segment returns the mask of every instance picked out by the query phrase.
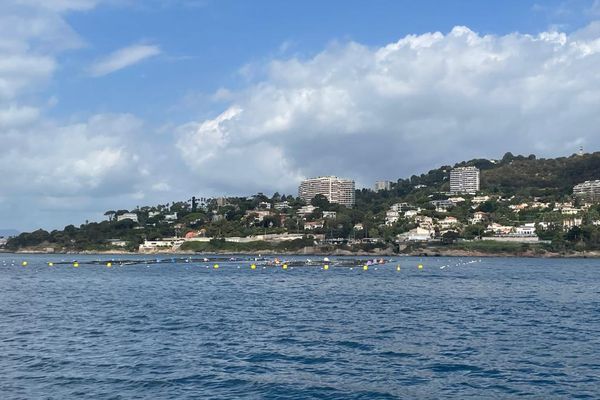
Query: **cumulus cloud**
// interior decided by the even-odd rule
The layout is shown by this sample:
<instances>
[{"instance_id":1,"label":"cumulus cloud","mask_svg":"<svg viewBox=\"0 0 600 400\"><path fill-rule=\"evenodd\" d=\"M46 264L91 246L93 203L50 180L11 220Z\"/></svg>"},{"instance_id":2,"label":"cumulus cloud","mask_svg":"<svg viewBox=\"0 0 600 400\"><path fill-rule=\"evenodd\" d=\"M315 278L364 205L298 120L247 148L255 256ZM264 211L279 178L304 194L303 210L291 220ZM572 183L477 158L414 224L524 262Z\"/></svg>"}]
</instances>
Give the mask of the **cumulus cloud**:
<instances>
[{"instance_id":1,"label":"cumulus cloud","mask_svg":"<svg viewBox=\"0 0 600 400\"><path fill-rule=\"evenodd\" d=\"M161 53L160 47L153 45L133 45L118 50L98 61L90 67L90 75L96 77L107 75L140 62L146 59L157 55Z\"/></svg>"},{"instance_id":2,"label":"cumulus cloud","mask_svg":"<svg viewBox=\"0 0 600 400\"><path fill-rule=\"evenodd\" d=\"M65 221L78 222L101 215L100 210L114 207L118 203L128 207L145 187L145 179L149 179L150 166L139 153L153 154L142 140L145 128L143 122L130 114L97 114L85 119L63 121L50 119L42 111L56 102L55 98L35 100L43 92L47 82L53 79L61 52L82 46L83 41L69 26L64 17L65 12L89 9L98 2L83 0L52 0L41 2L25 0L7 0L0 3L0 142L2 146L0 153L0 169L2 173L2 206L0 210L0 228L34 229L40 227L60 227Z\"/></svg>"},{"instance_id":3,"label":"cumulus cloud","mask_svg":"<svg viewBox=\"0 0 600 400\"><path fill-rule=\"evenodd\" d=\"M407 36L394 43L374 48L355 43L333 45L310 59L284 59L253 67L263 70L265 78L236 93L230 107L216 118L183 125L177 130L179 154L201 179L216 190L226 190L235 187L250 190L294 190L300 177L329 174L351 177L368 186L376 179L405 177L440 165L474 157L497 157L508 151L548 156L571 155L579 144L592 151L600 147L598 103L600 99L600 31L592 27L572 34L549 32L533 35L515 33L502 36L479 34L459 25L445 35L439 32Z\"/></svg>"}]
</instances>

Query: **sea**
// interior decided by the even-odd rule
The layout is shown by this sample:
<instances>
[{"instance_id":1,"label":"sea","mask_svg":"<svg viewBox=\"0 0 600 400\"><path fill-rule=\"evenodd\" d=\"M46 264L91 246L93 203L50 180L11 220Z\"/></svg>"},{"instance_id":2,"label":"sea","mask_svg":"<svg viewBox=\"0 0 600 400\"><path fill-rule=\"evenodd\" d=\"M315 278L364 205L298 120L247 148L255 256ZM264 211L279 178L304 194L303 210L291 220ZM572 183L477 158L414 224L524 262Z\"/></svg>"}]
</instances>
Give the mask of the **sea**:
<instances>
[{"instance_id":1,"label":"sea","mask_svg":"<svg viewBox=\"0 0 600 400\"><path fill-rule=\"evenodd\" d=\"M600 398L600 259L397 257L376 260L314 256L285 257L229 256L180 256L32 255L0 254L0 399L473 399L553 399Z\"/></svg>"}]
</instances>

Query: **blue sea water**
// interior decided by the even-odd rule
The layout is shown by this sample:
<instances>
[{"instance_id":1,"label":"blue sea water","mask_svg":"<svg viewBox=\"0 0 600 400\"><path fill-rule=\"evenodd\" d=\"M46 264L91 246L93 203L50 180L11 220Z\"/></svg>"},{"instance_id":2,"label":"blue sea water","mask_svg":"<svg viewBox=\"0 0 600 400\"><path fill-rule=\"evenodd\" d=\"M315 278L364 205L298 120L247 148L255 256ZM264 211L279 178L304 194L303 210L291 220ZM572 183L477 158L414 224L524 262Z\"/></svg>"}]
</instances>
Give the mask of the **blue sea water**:
<instances>
[{"instance_id":1,"label":"blue sea water","mask_svg":"<svg viewBox=\"0 0 600 400\"><path fill-rule=\"evenodd\" d=\"M28 256L0 254L0 390L2 399L232 399L413 399L600 398L600 260L582 259L569 260L501 258L397 258L390 264L361 268L337 267L334 260L329 271L318 267L259 267L251 271L250 261L220 262L217 270L211 263L148 257L138 263L121 265L117 259L111 268L89 262L113 258L106 256ZM68 262L74 257L81 263L78 269Z\"/></svg>"}]
</instances>

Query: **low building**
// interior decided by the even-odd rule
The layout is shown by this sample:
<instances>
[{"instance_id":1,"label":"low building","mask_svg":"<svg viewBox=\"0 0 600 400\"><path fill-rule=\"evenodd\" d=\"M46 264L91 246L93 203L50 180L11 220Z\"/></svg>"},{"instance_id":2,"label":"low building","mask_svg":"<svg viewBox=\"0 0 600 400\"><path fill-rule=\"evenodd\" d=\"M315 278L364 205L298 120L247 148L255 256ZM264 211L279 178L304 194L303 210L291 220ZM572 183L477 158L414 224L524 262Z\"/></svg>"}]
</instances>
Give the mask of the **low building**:
<instances>
[{"instance_id":1,"label":"low building","mask_svg":"<svg viewBox=\"0 0 600 400\"><path fill-rule=\"evenodd\" d=\"M185 240L181 238L164 238L166 239L152 240L147 240L139 246L139 251L142 252L167 251L177 250L183 244Z\"/></svg>"},{"instance_id":2,"label":"low building","mask_svg":"<svg viewBox=\"0 0 600 400\"><path fill-rule=\"evenodd\" d=\"M124 213L120 215L117 216L117 221L121 221L129 219L130 220L137 223L138 221L138 215L135 213L131 213L127 212L129 213Z\"/></svg>"},{"instance_id":3,"label":"low building","mask_svg":"<svg viewBox=\"0 0 600 400\"><path fill-rule=\"evenodd\" d=\"M420 227L428 229L433 229L433 218L426 216L417 216L416 218L415 216L415 221L418 225Z\"/></svg>"},{"instance_id":4,"label":"low building","mask_svg":"<svg viewBox=\"0 0 600 400\"><path fill-rule=\"evenodd\" d=\"M527 223L520 226L516 227L514 231L514 235L523 237L528 236L536 236L536 228L534 223Z\"/></svg>"},{"instance_id":5,"label":"low building","mask_svg":"<svg viewBox=\"0 0 600 400\"><path fill-rule=\"evenodd\" d=\"M324 211L323 210L322 215L323 218L334 219L336 218L337 214L335 211Z\"/></svg>"},{"instance_id":6,"label":"low building","mask_svg":"<svg viewBox=\"0 0 600 400\"><path fill-rule=\"evenodd\" d=\"M435 234L435 230L423 228L421 227L417 227L405 233L398 235L398 241L428 241L434 238Z\"/></svg>"},{"instance_id":7,"label":"low building","mask_svg":"<svg viewBox=\"0 0 600 400\"><path fill-rule=\"evenodd\" d=\"M429 202L435 207L435 208L437 212L446 212L450 209L456 205L451 201L449 200L434 200Z\"/></svg>"},{"instance_id":8,"label":"low building","mask_svg":"<svg viewBox=\"0 0 600 400\"><path fill-rule=\"evenodd\" d=\"M176 221L178 217L178 213L176 212L171 212L173 213L165 214L165 220L168 221Z\"/></svg>"},{"instance_id":9,"label":"low building","mask_svg":"<svg viewBox=\"0 0 600 400\"><path fill-rule=\"evenodd\" d=\"M297 214L300 216L305 217L313 213L316 209L316 207L312 205L305 205L307 206L302 206L302 207L298 209Z\"/></svg>"},{"instance_id":10,"label":"low building","mask_svg":"<svg viewBox=\"0 0 600 400\"><path fill-rule=\"evenodd\" d=\"M438 224L441 228L446 230L454 227L458 225L458 219L454 217L450 216L438 221Z\"/></svg>"},{"instance_id":11,"label":"low building","mask_svg":"<svg viewBox=\"0 0 600 400\"><path fill-rule=\"evenodd\" d=\"M478 205L485 202L490 200L490 197L488 196L476 196L471 199L471 203L475 205Z\"/></svg>"},{"instance_id":12,"label":"low building","mask_svg":"<svg viewBox=\"0 0 600 400\"><path fill-rule=\"evenodd\" d=\"M260 209L267 210L271 209L272 206L271 203L263 201L261 202L259 202L257 208Z\"/></svg>"},{"instance_id":13,"label":"low building","mask_svg":"<svg viewBox=\"0 0 600 400\"><path fill-rule=\"evenodd\" d=\"M593 202L600 200L600 180L595 180L591 181L586 181L582 183L575 185L573 189L573 193L576 197Z\"/></svg>"},{"instance_id":14,"label":"low building","mask_svg":"<svg viewBox=\"0 0 600 400\"><path fill-rule=\"evenodd\" d=\"M127 247L129 243L128 241L120 239L107 239L106 242L109 246L116 247Z\"/></svg>"},{"instance_id":15,"label":"low building","mask_svg":"<svg viewBox=\"0 0 600 400\"><path fill-rule=\"evenodd\" d=\"M495 235L507 235L511 234L514 230L514 227L510 226L507 226L496 223L491 223L493 224L488 225L486 231L494 234Z\"/></svg>"},{"instance_id":16,"label":"low building","mask_svg":"<svg viewBox=\"0 0 600 400\"><path fill-rule=\"evenodd\" d=\"M581 210L576 208L570 207L564 207L559 211L564 215L578 215Z\"/></svg>"},{"instance_id":17,"label":"low building","mask_svg":"<svg viewBox=\"0 0 600 400\"><path fill-rule=\"evenodd\" d=\"M578 227L582 225L583 224L583 220L584 219L575 217L576 218L571 218L563 220L563 228L566 229L570 229L574 227Z\"/></svg>"},{"instance_id":18,"label":"low building","mask_svg":"<svg viewBox=\"0 0 600 400\"><path fill-rule=\"evenodd\" d=\"M362 223L358 223L353 226L354 231L355 230L357 231L361 231L365 228L364 227Z\"/></svg>"},{"instance_id":19,"label":"low building","mask_svg":"<svg viewBox=\"0 0 600 400\"><path fill-rule=\"evenodd\" d=\"M451 197L447 199L449 201L456 205L462 203L466 201L466 199L462 197Z\"/></svg>"},{"instance_id":20,"label":"low building","mask_svg":"<svg viewBox=\"0 0 600 400\"><path fill-rule=\"evenodd\" d=\"M391 210L386 212L385 223L387 226L391 226L397 222L399 220L400 216L400 212Z\"/></svg>"},{"instance_id":21,"label":"low building","mask_svg":"<svg viewBox=\"0 0 600 400\"><path fill-rule=\"evenodd\" d=\"M470 224L476 224L485 222L488 218L488 214L484 212L478 211L477 213L476 211L471 219L469 219Z\"/></svg>"},{"instance_id":22,"label":"low building","mask_svg":"<svg viewBox=\"0 0 600 400\"><path fill-rule=\"evenodd\" d=\"M416 218L414 217L418 216L418 210L408 210L404 212L404 217L408 219L412 218Z\"/></svg>"},{"instance_id":23,"label":"low building","mask_svg":"<svg viewBox=\"0 0 600 400\"><path fill-rule=\"evenodd\" d=\"M272 212L267 210L249 210L245 212L245 214L246 218L250 218L253 217L255 222L261 222L263 221L265 217L272 215Z\"/></svg>"},{"instance_id":24,"label":"low building","mask_svg":"<svg viewBox=\"0 0 600 400\"><path fill-rule=\"evenodd\" d=\"M290 208L289 202L288 201L284 201L282 202L278 202L274 204L274 209L279 210L284 210Z\"/></svg>"},{"instance_id":25,"label":"low building","mask_svg":"<svg viewBox=\"0 0 600 400\"><path fill-rule=\"evenodd\" d=\"M321 220L319 221L305 222L304 224L304 228L305 230L309 230L322 229L324 226L324 222Z\"/></svg>"}]
</instances>

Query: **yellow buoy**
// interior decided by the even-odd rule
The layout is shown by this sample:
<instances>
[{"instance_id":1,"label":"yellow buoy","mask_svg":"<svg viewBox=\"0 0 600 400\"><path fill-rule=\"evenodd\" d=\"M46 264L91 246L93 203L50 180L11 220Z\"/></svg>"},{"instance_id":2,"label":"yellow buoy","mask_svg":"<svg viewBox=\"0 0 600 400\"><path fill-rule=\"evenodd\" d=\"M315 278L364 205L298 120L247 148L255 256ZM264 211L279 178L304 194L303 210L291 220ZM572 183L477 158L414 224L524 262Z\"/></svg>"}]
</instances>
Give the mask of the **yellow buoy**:
<instances>
[{"instance_id":1,"label":"yellow buoy","mask_svg":"<svg viewBox=\"0 0 600 400\"><path fill-rule=\"evenodd\" d=\"M364 271L367 271L368 269L368 265L364 265L363 268Z\"/></svg>"},{"instance_id":2,"label":"yellow buoy","mask_svg":"<svg viewBox=\"0 0 600 400\"><path fill-rule=\"evenodd\" d=\"M288 269L288 265L287 264L283 264L282 269L287 270Z\"/></svg>"},{"instance_id":3,"label":"yellow buoy","mask_svg":"<svg viewBox=\"0 0 600 400\"><path fill-rule=\"evenodd\" d=\"M213 268L216 269L220 268L219 267L218 263L217 265L216 263Z\"/></svg>"},{"instance_id":4,"label":"yellow buoy","mask_svg":"<svg viewBox=\"0 0 600 400\"><path fill-rule=\"evenodd\" d=\"M78 262L74 262L73 265L73 267L77 268L78 266L79 268L79 263Z\"/></svg>"},{"instance_id":5,"label":"yellow buoy","mask_svg":"<svg viewBox=\"0 0 600 400\"><path fill-rule=\"evenodd\" d=\"M24 267L28 265L28 262L27 261L23 261L22 264L23 268Z\"/></svg>"},{"instance_id":6,"label":"yellow buoy","mask_svg":"<svg viewBox=\"0 0 600 400\"><path fill-rule=\"evenodd\" d=\"M419 264L418 267L418 269L423 269L423 265L421 264Z\"/></svg>"},{"instance_id":7,"label":"yellow buoy","mask_svg":"<svg viewBox=\"0 0 600 400\"><path fill-rule=\"evenodd\" d=\"M54 265L53 262L48 262L48 266L53 266Z\"/></svg>"},{"instance_id":8,"label":"yellow buoy","mask_svg":"<svg viewBox=\"0 0 600 400\"><path fill-rule=\"evenodd\" d=\"M253 270L257 269L256 268L256 265L254 264L252 264L250 268Z\"/></svg>"},{"instance_id":9,"label":"yellow buoy","mask_svg":"<svg viewBox=\"0 0 600 400\"><path fill-rule=\"evenodd\" d=\"M400 271L401 269L400 265L397 265L396 270L396 271Z\"/></svg>"},{"instance_id":10,"label":"yellow buoy","mask_svg":"<svg viewBox=\"0 0 600 400\"><path fill-rule=\"evenodd\" d=\"M112 267L112 263L111 262L107 262L106 265L108 268Z\"/></svg>"},{"instance_id":11,"label":"yellow buoy","mask_svg":"<svg viewBox=\"0 0 600 400\"><path fill-rule=\"evenodd\" d=\"M326 270L330 269L329 268L329 265L324 265L323 269Z\"/></svg>"}]
</instances>

